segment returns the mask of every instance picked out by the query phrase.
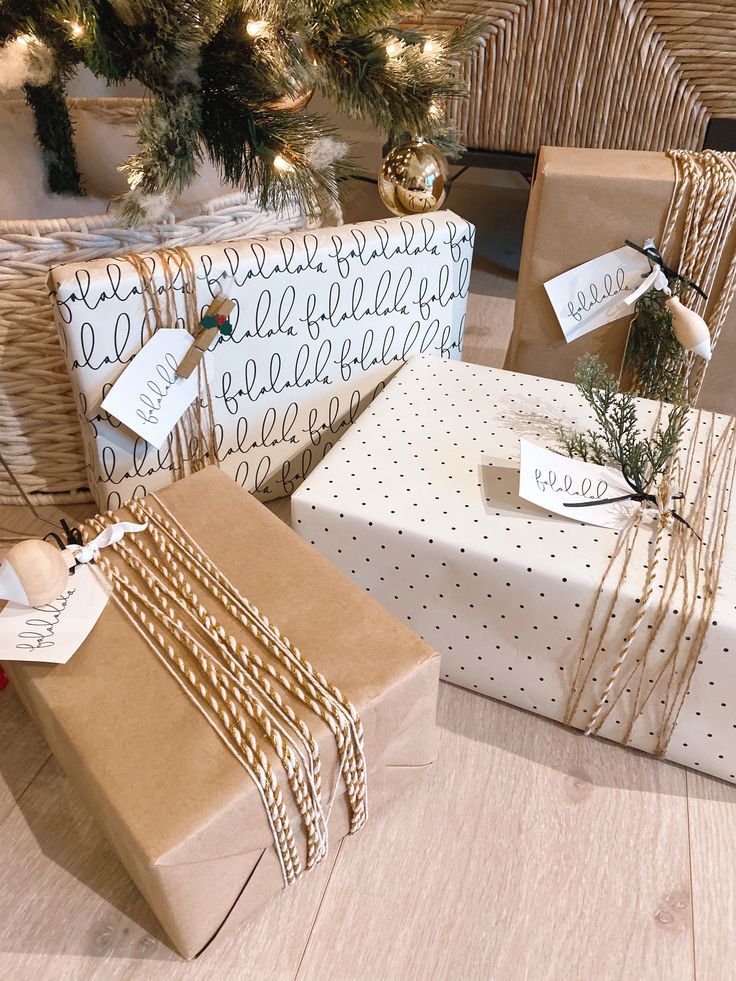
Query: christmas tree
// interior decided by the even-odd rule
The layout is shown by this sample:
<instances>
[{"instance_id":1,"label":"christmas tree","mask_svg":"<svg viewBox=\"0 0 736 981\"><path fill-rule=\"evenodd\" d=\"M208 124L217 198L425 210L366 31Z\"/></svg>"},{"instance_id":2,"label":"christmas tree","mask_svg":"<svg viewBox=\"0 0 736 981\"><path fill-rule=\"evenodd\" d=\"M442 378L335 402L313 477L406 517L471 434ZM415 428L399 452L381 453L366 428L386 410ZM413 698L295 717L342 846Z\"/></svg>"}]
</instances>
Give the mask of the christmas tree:
<instances>
[{"instance_id":1,"label":"christmas tree","mask_svg":"<svg viewBox=\"0 0 736 981\"><path fill-rule=\"evenodd\" d=\"M65 96L66 83L81 64L112 84L137 79L149 93L140 115L137 153L123 164L130 188L122 207L131 223L144 217L155 199L174 198L189 184L206 156L232 185L257 193L263 207L299 206L308 213L317 212L320 195L336 193L335 177L349 173L348 149L325 118L306 109L311 94L318 89L343 113L371 120L384 133L420 135L436 143L451 156L459 150L447 128L445 100L463 94L458 65L478 34L478 25L467 24L441 36L428 37L415 29L404 29L395 21L417 9L416 0L129 0L0 0L0 77L16 76L34 113L37 137L45 157L49 189L58 194L84 193L74 152L74 136Z\"/></svg>"}]
</instances>

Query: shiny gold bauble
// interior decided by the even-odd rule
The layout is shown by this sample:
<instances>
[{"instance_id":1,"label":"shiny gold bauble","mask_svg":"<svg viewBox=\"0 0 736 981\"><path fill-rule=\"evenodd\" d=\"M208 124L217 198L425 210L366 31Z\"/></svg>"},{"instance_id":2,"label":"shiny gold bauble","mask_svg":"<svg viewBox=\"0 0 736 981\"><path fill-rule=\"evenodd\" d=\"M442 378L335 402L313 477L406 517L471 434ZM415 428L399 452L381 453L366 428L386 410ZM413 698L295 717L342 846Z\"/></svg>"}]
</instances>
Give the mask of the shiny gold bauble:
<instances>
[{"instance_id":1,"label":"shiny gold bauble","mask_svg":"<svg viewBox=\"0 0 736 981\"><path fill-rule=\"evenodd\" d=\"M450 189L450 169L446 157L433 143L423 139L418 139L396 146L384 159L378 177L378 188L382 201L390 211L399 216L418 214L435 211L444 204Z\"/></svg>"}]
</instances>

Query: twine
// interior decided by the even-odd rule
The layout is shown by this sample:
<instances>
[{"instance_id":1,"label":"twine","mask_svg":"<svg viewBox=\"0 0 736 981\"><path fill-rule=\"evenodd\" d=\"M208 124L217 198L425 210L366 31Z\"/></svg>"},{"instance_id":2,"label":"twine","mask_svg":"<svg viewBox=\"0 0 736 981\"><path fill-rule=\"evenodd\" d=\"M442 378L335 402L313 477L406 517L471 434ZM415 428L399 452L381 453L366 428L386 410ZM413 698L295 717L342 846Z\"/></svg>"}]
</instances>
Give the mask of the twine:
<instances>
[{"instance_id":1,"label":"twine","mask_svg":"<svg viewBox=\"0 0 736 981\"><path fill-rule=\"evenodd\" d=\"M184 328L194 335L199 331L201 319L196 299L196 271L190 253L184 248L179 246L160 250L144 258L135 254L125 257L138 274L143 302L145 322L149 340L158 329L175 326L179 318L176 303L176 279L180 278L184 308L183 319ZM201 358L197 368L198 395L174 428L169 438L169 443L175 480L183 477L189 472L197 472L210 463L219 465L215 435L215 423L205 358ZM158 260L163 276L163 292L156 286L153 275Z\"/></svg>"},{"instance_id":2,"label":"twine","mask_svg":"<svg viewBox=\"0 0 736 981\"><path fill-rule=\"evenodd\" d=\"M46 281L49 268L64 263L83 262L106 256L148 252L163 246L188 246L231 241L256 236L282 235L307 227L317 227L325 221L311 221L299 213L262 210L256 196L237 192L176 208L157 223L133 228L122 227L114 208L107 214L58 219L0 221L0 347L4 351L0 371L0 440L6 460L36 504L64 504L91 501L76 403L55 324ZM141 107L138 99L75 100L75 107L124 125ZM0 503L23 504L23 500L13 483L0 472ZM12 110L27 116L28 109L19 101Z\"/></svg>"},{"instance_id":3,"label":"twine","mask_svg":"<svg viewBox=\"0 0 736 981\"><path fill-rule=\"evenodd\" d=\"M319 672L265 615L240 594L157 496L150 496L158 508L138 499L125 505L133 517L148 523L147 532L111 545L119 562L113 563L107 553L101 553L97 566L111 584L116 604L255 783L264 806L285 885L290 884L327 856L329 815L342 776L345 783L350 814L350 834L360 830L367 818L367 774L362 723L353 704ZM325 803L323 791L320 748L310 726L297 709L300 704L325 722L335 738L340 766ZM219 608L247 629L263 649L263 654L251 649L226 630L219 618ZM303 826L308 847L303 865L296 846L287 800L293 803ZM83 530L86 538L122 520L110 511L89 521ZM285 793L264 748L266 743L280 764L292 796ZM130 581L128 570L139 576L141 587Z\"/></svg>"},{"instance_id":4,"label":"twine","mask_svg":"<svg viewBox=\"0 0 736 981\"><path fill-rule=\"evenodd\" d=\"M663 695L653 731L655 756L665 755L711 623L724 556L729 510L736 472L736 419L729 418L722 433L716 437L717 417L698 411L684 456L676 458L658 494L657 527L653 538L637 609L597 697L591 714L581 726L587 735L598 733L627 693L633 696L625 709L623 734L616 740L628 745L635 726L656 693ZM595 669L610 661L606 646L615 621L631 611L619 609L624 585L632 572L632 560L644 523L644 510L640 508L620 534L593 601L564 714L565 724L574 724L578 712L591 693ZM687 520L690 528L672 520L667 504L673 485L695 493ZM708 427L703 441L703 470L696 475L695 453L704 424ZM624 677L623 667L633 659L635 663ZM610 587L611 597L604 610L604 597ZM651 603L660 584L659 600ZM668 636L659 640L663 630L669 630ZM642 631L649 614L646 633ZM661 642L660 654L654 651ZM613 572L620 558L620 568Z\"/></svg>"},{"instance_id":5,"label":"twine","mask_svg":"<svg viewBox=\"0 0 736 981\"><path fill-rule=\"evenodd\" d=\"M659 250L671 267L677 268L680 274L699 284L709 299L687 287L682 291L687 306L704 318L709 325L712 352L716 346L736 294L736 255L733 250L733 237L736 232L736 154L709 150L697 153L681 150L672 150L667 152L674 169L674 185ZM699 398L709 362L691 352L685 351L681 371L688 404L695 405ZM659 393L642 385L638 378L633 378L632 391L639 396L657 398ZM720 290L716 291L720 276L724 277ZM675 244L681 234L679 254ZM629 334L635 321L635 316L630 325Z\"/></svg>"}]
</instances>

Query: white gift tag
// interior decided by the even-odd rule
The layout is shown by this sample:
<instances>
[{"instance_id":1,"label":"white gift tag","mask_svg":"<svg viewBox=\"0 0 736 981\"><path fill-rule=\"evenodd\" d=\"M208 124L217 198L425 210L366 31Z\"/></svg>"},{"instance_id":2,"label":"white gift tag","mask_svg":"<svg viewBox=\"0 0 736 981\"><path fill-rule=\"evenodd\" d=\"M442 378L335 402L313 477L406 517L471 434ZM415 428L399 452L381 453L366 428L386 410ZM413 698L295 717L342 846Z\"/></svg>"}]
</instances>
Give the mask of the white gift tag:
<instances>
[{"instance_id":1,"label":"white gift tag","mask_svg":"<svg viewBox=\"0 0 736 981\"><path fill-rule=\"evenodd\" d=\"M38 607L28 607L9 602L0 613L0 649L2 660L65 664L79 648L99 618L109 599L110 589L105 579L93 569L85 565L77 567L75 574L69 577L67 588L56 600Z\"/></svg>"},{"instance_id":2,"label":"white gift tag","mask_svg":"<svg viewBox=\"0 0 736 981\"><path fill-rule=\"evenodd\" d=\"M602 527L621 528L626 524L637 504L631 500L615 504L598 504L594 502L631 494L632 490L617 470L558 454L524 439L520 439L520 463L519 496L546 510L572 519ZM584 504L590 502L588 506L565 507L566 504Z\"/></svg>"},{"instance_id":3,"label":"white gift tag","mask_svg":"<svg viewBox=\"0 0 736 981\"><path fill-rule=\"evenodd\" d=\"M158 330L119 377L103 402L101 407L157 449L161 448L172 429L197 396L198 385L196 372L186 379L176 377L176 368L194 341L188 330L165 328Z\"/></svg>"},{"instance_id":4,"label":"white gift tag","mask_svg":"<svg viewBox=\"0 0 736 981\"><path fill-rule=\"evenodd\" d=\"M582 264L546 282L544 286L567 342L571 341L631 313L631 308L627 303L627 298L639 288L650 273L650 264L647 258L628 246L616 250Z\"/></svg>"}]
</instances>

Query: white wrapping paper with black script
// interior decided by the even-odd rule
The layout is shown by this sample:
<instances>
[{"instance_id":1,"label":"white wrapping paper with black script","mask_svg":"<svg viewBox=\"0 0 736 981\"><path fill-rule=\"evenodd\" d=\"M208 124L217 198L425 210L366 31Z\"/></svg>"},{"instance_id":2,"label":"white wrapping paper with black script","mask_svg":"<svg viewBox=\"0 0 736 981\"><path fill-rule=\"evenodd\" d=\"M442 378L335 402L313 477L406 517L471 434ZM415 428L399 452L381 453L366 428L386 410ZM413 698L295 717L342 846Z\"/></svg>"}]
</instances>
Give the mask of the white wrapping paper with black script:
<instances>
[{"instance_id":1,"label":"white wrapping paper with black script","mask_svg":"<svg viewBox=\"0 0 736 981\"><path fill-rule=\"evenodd\" d=\"M220 336L205 357L220 466L240 483L265 499L289 495L407 358L419 352L445 358L460 358L475 228L449 211L188 249L196 274L198 310L204 311L218 294L234 299L232 336ZM157 449L100 408L102 402L148 338L139 273L122 257L56 267L50 279L57 320L79 412L91 487L101 510L118 507L122 501L154 490L174 480L175 466L170 438ZM174 385L169 362L162 363L155 384L165 398ZM173 294L179 319L166 327L183 328L182 279L173 278ZM158 292L166 290L158 256L146 256Z\"/></svg>"}]
</instances>

